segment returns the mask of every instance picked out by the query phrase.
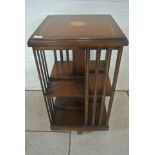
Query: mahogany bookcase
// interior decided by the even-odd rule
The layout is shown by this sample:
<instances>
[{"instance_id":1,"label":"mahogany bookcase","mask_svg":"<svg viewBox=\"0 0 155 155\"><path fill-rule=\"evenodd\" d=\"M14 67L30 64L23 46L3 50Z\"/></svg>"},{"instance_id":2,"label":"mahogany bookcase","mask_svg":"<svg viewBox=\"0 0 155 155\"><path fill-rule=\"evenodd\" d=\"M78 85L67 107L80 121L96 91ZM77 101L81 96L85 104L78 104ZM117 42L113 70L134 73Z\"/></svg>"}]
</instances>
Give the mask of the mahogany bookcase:
<instances>
[{"instance_id":1,"label":"mahogany bookcase","mask_svg":"<svg viewBox=\"0 0 155 155\"><path fill-rule=\"evenodd\" d=\"M128 46L128 40L117 24L114 20L111 15L48 15L28 40L28 46L32 47L36 65L46 106L50 124L51 130L74 130L78 132L89 130L89 131L96 130L109 130L109 121L115 90L119 69L123 48L123 46ZM109 68L111 60L111 55L113 51L117 52L117 56L114 71L113 80L110 80L109 75ZM49 67L46 61L46 52L49 51L53 54L55 62L49 74ZM90 59L92 49L95 54L95 60ZM105 97L110 97L108 105L105 104ZM70 57L70 52L72 55L72 60ZM103 56L102 51L106 54Z\"/></svg>"}]
</instances>

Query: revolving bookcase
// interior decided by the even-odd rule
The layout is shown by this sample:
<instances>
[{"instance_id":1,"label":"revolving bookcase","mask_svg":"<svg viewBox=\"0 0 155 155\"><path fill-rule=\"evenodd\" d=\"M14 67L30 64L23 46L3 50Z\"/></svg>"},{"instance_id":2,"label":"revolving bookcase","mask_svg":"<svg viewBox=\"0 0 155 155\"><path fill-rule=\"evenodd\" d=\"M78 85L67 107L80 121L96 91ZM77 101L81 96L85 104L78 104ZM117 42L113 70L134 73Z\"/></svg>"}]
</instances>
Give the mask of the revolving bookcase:
<instances>
[{"instance_id":1,"label":"revolving bookcase","mask_svg":"<svg viewBox=\"0 0 155 155\"><path fill-rule=\"evenodd\" d=\"M123 46L128 46L128 41L126 37L112 17L111 15L48 15L45 19L28 40L28 46L32 47L36 65L46 106L50 124L51 130L74 130L78 132L89 130L109 130L109 121L115 90L119 69L123 48ZM110 80L109 73L112 52L116 52L117 54L114 72L112 81ZM53 53L54 63L52 67L46 61L46 52L51 52L52 55ZM107 97L109 97L108 103L104 103ZM93 53L95 58L96 59L91 59Z\"/></svg>"}]
</instances>

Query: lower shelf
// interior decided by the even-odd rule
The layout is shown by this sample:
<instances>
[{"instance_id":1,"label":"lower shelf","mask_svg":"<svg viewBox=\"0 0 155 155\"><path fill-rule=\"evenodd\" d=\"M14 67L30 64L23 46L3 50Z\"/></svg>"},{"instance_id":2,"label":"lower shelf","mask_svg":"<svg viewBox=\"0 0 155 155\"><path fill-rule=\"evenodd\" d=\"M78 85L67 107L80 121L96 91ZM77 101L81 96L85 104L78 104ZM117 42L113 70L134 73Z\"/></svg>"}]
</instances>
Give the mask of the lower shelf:
<instances>
[{"instance_id":1,"label":"lower shelf","mask_svg":"<svg viewBox=\"0 0 155 155\"><path fill-rule=\"evenodd\" d=\"M82 98L78 100L76 99L78 98L56 98L55 105L55 113L56 111L55 119L55 123L52 125L65 126L82 126L80 127L84 126L84 107L83 100ZM92 102L89 102L88 115L88 125L91 125L92 119ZM99 121L100 105L100 103L97 103L96 106L95 124L97 126ZM103 126L104 126L106 119L106 108L105 111L103 113Z\"/></svg>"},{"instance_id":2,"label":"lower shelf","mask_svg":"<svg viewBox=\"0 0 155 155\"><path fill-rule=\"evenodd\" d=\"M67 126L65 125L69 126L67 125L72 126L80 126L84 125L84 114L83 116L84 112L81 110L56 110L55 123L57 125L62 125Z\"/></svg>"},{"instance_id":3,"label":"lower shelf","mask_svg":"<svg viewBox=\"0 0 155 155\"><path fill-rule=\"evenodd\" d=\"M61 97L57 97L55 101L55 109L58 110L70 110L74 109L72 110L76 109L77 111L77 109L82 110L84 109L84 98L78 98L80 97L75 98L71 97L72 98Z\"/></svg>"}]
</instances>

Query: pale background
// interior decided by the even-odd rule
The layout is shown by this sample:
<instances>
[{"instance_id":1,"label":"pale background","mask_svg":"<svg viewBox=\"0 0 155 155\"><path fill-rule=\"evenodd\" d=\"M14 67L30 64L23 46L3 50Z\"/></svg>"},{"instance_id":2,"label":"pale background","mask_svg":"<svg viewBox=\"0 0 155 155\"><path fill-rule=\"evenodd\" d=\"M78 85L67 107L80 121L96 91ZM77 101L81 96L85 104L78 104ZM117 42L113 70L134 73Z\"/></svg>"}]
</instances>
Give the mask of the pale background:
<instances>
[{"instance_id":1,"label":"pale background","mask_svg":"<svg viewBox=\"0 0 155 155\"><path fill-rule=\"evenodd\" d=\"M128 33L129 30L128 27L129 22L128 17L129 14L128 7L129 9L128 0L73 0L27 0L25 1L26 11L26 25L25 29L26 41L27 42L28 38L47 15L62 14L111 14L116 21L119 25L127 37L129 36ZM27 44L25 44L25 50L26 48L25 57L25 89L28 90L39 90L41 89L37 72L33 56L32 49L27 47ZM129 88L129 56L128 47L124 47L120 69L117 85L116 89L119 90L128 90ZM52 53L48 53L47 58L48 56L47 62L50 67L53 63L53 57ZM110 76L114 68L114 64L115 56L113 53L112 57L112 61L111 65L110 74Z\"/></svg>"}]
</instances>

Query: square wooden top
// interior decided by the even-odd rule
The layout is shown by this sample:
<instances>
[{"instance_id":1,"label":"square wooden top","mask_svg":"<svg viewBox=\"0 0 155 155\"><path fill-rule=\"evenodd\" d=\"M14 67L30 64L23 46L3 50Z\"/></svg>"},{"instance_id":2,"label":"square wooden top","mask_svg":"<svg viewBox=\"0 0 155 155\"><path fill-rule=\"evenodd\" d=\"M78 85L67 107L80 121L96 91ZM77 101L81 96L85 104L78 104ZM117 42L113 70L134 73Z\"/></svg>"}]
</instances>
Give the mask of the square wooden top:
<instances>
[{"instance_id":1,"label":"square wooden top","mask_svg":"<svg viewBox=\"0 0 155 155\"><path fill-rule=\"evenodd\" d=\"M100 44L104 46L106 45L113 46L119 46L128 45L128 41L126 37L122 31L114 20L111 15L50 15L45 18L45 19L28 40L28 46L32 47L39 46L41 47L44 46L62 45L77 44L85 45Z\"/></svg>"}]
</instances>

